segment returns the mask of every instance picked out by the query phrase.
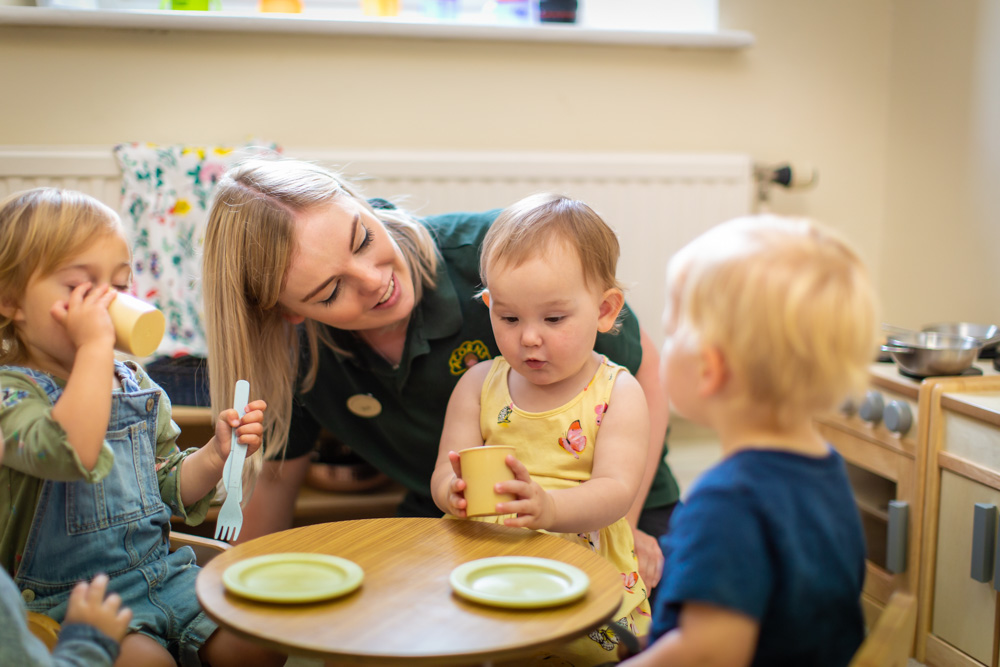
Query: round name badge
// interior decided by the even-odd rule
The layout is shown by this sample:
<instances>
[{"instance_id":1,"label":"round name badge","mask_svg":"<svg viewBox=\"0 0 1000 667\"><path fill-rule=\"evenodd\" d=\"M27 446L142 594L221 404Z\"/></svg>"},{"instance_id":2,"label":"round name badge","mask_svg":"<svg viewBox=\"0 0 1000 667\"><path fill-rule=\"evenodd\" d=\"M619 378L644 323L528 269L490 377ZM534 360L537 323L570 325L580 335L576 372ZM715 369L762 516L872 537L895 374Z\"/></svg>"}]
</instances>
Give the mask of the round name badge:
<instances>
[{"instance_id":1,"label":"round name badge","mask_svg":"<svg viewBox=\"0 0 1000 667\"><path fill-rule=\"evenodd\" d=\"M354 414L361 417L370 418L377 416L381 413L382 407L379 401L369 394L357 394L350 397L346 403L349 410Z\"/></svg>"}]
</instances>

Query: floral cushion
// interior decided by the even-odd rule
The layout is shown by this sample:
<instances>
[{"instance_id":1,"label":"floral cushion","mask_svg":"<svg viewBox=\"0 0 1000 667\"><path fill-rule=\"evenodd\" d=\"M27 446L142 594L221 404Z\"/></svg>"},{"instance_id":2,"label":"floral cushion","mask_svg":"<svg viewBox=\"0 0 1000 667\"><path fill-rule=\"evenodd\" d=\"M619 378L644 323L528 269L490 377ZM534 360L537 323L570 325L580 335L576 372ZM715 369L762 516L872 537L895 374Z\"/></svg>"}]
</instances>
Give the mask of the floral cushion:
<instances>
[{"instance_id":1,"label":"floral cushion","mask_svg":"<svg viewBox=\"0 0 1000 667\"><path fill-rule=\"evenodd\" d=\"M251 155L278 153L277 147L257 144L241 147L204 147L129 143L116 146L114 152L122 171L122 201L120 213L133 250L133 293L161 309L167 320L167 330L155 356L189 354L207 356L207 347L202 321L203 308L201 288L201 254L213 189L219 179L231 165Z\"/></svg>"}]
</instances>

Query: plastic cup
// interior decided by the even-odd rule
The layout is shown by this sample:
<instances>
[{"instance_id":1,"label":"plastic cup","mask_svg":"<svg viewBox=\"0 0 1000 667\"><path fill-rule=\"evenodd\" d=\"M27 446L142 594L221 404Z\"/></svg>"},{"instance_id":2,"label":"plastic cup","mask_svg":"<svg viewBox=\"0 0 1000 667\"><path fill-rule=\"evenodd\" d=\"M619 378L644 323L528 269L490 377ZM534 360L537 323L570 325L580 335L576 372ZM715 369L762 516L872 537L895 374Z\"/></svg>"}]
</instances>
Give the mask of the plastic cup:
<instances>
[{"instance_id":1,"label":"plastic cup","mask_svg":"<svg viewBox=\"0 0 1000 667\"><path fill-rule=\"evenodd\" d=\"M462 477L466 482L467 486L464 493L467 503L466 513L468 517L496 515L496 503L515 500L516 496L512 494L499 494L494 491L495 484L502 481L515 479L513 472L506 464L506 455L514 455L514 446L480 446L464 449L459 451Z\"/></svg>"},{"instance_id":2,"label":"plastic cup","mask_svg":"<svg viewBox=\"0 0 1000 667\"><path fill-rule=\"evenodd\" d=\"M150 356L159 346L165 331L165 316L157 308L129 294L119 292L108 308L116 333L115 349L139 357Z\"/></svg>"}]
</instances>

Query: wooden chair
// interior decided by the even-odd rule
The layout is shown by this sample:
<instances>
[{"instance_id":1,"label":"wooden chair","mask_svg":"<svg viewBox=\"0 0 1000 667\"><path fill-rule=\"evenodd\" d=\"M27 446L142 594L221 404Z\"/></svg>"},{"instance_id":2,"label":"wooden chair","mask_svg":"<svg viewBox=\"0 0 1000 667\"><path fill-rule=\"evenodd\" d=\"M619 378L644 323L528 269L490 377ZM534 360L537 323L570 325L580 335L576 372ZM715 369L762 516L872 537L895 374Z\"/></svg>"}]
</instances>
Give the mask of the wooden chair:
<instances>
[{"instance_id":1,"label":"wooden chair","mask_svg":"<svg viewBox=\"0 0 1000 667\"><path fill-rule=\"evenodd\" d=\"M915 637L917 612L916 599L913 595L898 591L893 594L850 663L849 667L907 667Z\"/></svg>"},{"instance_id":2,"label":"wooden chair","mask_svg":"<svg viewBox=\"0 0 1000 667\"><path fill-rule=\"evenodd\" d=\"M171 531L169 548L172 552L184 546L190 546L194 550L197 563L203 567L212 558L227 549L232 548L230 544L214 539ZM40 613L29 611L27 622L29 630L52 651L58 640L60 624L48 616Z\"/></svg>"}]
</instances>

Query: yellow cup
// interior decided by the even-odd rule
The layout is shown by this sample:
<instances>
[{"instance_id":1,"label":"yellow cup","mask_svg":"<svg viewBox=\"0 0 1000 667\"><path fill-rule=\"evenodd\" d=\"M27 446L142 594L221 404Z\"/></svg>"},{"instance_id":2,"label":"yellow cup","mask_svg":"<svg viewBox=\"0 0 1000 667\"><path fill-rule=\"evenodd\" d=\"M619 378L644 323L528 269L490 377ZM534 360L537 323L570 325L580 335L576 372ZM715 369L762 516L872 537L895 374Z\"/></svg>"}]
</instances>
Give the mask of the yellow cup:
<instances>
[{"instance_id":1,"label":"yellow cup","mask_svg":"<svg viewBox=\"0 0 1000 667\"><path fill-rule=\"evenodd\" d=\"M397 16L400 11L400 7L399 0L362 0L362 10L365 16Z\"/></svg>"},{"instance_id":2,"label":"yellow cup","mask_svg":"<svg viewBox=\"0 0 1000 667\"><path fill-rule=\"evenodd\" d=\"M459 451L462 477L467 485L464 494L467 501L467 517L496 515L496 504L517 499L514 494L499 494L494 491L494 485L499 482L514 479L513 471L505 464L506 455L514 455L514 446L479 446Z\"/></svg>"},{"instance_id":3,"label":"yellow cup","mask_svg":"<svg viewBox=\"0 0 1000 667\"><path fill-rule=\"evenodd\" d=\"M119 292L108 308L115 329L116 335L115 349L139 357L149 356L158 348L165 331L165 318L162 312L153 306L129 294Z\"/></svg>"}]
</instances>

